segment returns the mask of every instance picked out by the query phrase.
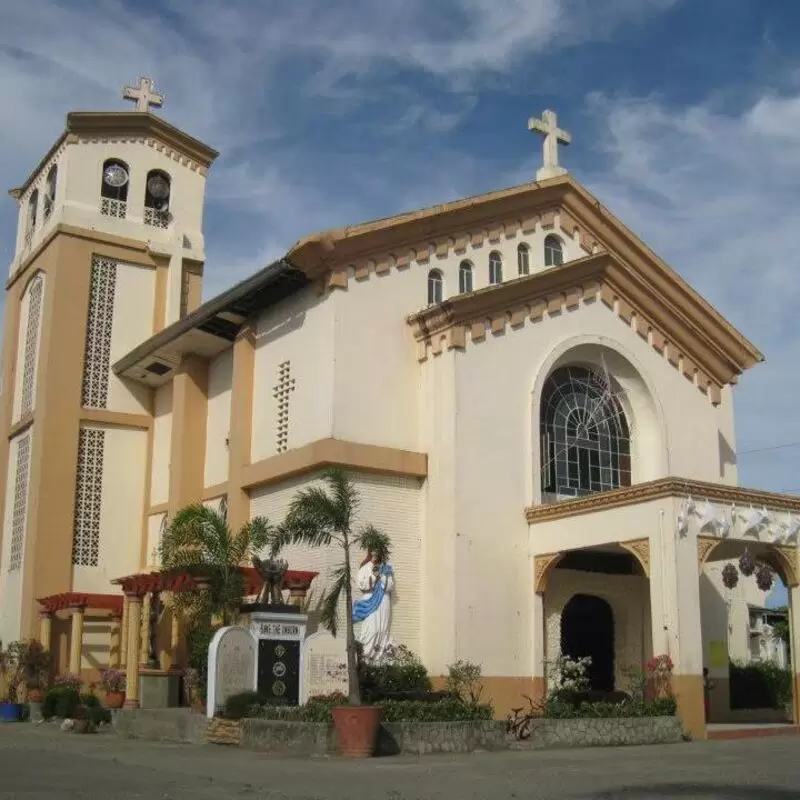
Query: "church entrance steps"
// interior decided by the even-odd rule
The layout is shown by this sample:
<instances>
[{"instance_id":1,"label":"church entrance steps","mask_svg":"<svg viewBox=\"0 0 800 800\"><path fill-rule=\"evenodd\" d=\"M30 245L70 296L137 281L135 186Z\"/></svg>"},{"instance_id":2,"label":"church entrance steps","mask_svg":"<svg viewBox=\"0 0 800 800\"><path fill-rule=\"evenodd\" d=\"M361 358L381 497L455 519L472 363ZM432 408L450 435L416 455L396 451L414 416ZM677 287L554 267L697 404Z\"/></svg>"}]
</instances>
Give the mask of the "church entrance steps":
<instances>
[{"instance_id":1,"label":"church entrance steps","mask_svg":"<svg viewBox=\"0 0 800 800\"><path fill-rule=\"evenodd\" d=\"M725 740L782 736L793 736L800 735L800 726L780 723L726 724L713 724L708 724L708 740Z\"/></svg>"}]
</instances>

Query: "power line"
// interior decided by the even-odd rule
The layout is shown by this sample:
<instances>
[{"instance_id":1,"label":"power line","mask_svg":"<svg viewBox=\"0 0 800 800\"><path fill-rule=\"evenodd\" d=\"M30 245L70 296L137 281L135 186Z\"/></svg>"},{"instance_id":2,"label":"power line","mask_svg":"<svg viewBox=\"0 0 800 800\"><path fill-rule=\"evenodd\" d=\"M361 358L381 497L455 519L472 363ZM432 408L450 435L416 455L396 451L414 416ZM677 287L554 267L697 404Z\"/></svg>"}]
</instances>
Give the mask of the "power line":
<instances>
[{"instance_id":1,"label":"power line","mask_svg":"<svg viewBox=\"0 0 800 800\"><path fill-rule=\"evenodd\" d=\"M770 451L781 449L794 448L800 447L800 442L794 442L792 443L788 443L776 445L760 448L756 448L748 450L738 451L737 455L741 456L742 455Z\"/></svg>"}]
</instances>

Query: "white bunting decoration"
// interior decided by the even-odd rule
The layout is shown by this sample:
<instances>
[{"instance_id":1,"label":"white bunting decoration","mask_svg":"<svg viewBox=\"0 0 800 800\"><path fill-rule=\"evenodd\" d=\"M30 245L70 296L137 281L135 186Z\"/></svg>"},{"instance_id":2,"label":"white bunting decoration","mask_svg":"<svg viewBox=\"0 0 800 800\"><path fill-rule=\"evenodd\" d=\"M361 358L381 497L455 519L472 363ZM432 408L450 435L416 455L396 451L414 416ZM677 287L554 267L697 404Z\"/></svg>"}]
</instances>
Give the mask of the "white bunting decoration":
<instances>
[{"instance_id":1,"label":"white bunting decoration","mask_svg":"<svg viewBox=\"0 0 800 800\"><path fill-rule=\"evenodd\" d=\"M743 535L748 536L754 536L757 538L760 531L769 521L769 515L766 509L757 509L751 508L740 516L743 520Z\"/></svg>"},{"instance_id":2,"label":"white bunting decoration","mask_svg":"<svg viewBox=\"0 0 800 800\"><path fill-rule=\"evenodd\" d=\"M781 523L780 527L782 536L787 543L796 544L798 541L798 536L800 533L800 517L789 514L786 523Z\"/></svg>"},{"instance_id":3,"label":"white bunting decoration","mask_svg":"<svg viewBox=\"0 0 800 800\"><path fill-rule=\"evenodd\" d=\"M716 505L706 500L696 511L700 517L700 530L704 530L713 526L715 533L718 523L718 511Z\"/></svg>"}]
</instances>

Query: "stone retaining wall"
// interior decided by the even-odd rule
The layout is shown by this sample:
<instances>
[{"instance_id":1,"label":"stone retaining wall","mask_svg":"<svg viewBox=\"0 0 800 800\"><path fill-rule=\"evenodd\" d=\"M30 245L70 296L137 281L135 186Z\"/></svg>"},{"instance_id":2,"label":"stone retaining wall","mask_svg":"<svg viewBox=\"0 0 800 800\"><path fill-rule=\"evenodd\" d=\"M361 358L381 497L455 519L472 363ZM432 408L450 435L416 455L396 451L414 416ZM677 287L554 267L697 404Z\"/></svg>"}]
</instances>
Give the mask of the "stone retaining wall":
<instances>
[{"instance_id":1,"label":"stone retaining wall","mask_svg":"<svg viewBox=\"0 0 800 800\"><path fill-rule=\"evenodd\" d=\"M683 740L683 731L680 721L674 717L646 717L642 718L588 718L566 719L538 719L533 721L530 738L520 742L515 741L510 745L515 749L531 749L573 747L616 746L676 743Z\"/></svg>"},{"instance_id":2,"label":"stone retaining wall","mask_svg":"<svg viewBox=\"0 0 800 800\"><path fill-rule=\"evenodd\" d=\"M384 723L379 731L377 755L448 753L463 753L494 750L653 744L679 742L682 738L681 723L675 718L662 718L590 719L538 719L533 721L530 739L520 742L509 739L505 733L505 723L500 721L420 723L416 722ZM204 716L184 709L140 710L113 712L113 728L120 736L151 740L235 746L276 755L305 757L335 755L338 751L334 727L328 724L250 719L235 721L216 719L209 722Z\"/></svg>"}]
</instances>

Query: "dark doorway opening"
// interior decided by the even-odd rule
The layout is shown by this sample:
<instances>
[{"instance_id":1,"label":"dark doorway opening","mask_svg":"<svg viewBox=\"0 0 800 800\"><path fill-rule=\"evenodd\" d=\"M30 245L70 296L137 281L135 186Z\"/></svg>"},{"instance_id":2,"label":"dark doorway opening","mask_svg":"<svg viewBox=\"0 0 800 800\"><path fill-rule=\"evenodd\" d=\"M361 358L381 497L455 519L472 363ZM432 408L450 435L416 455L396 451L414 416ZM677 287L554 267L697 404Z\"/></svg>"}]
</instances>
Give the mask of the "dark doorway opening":
<instances>
[{"instance_id":1,"label":"dark doorway opening","mask_svg":"<svg viewBox=\"0 0 800 800\"><path fill-rule=\"evenodd\" d=\"M592 595L576 594L564 607L561 619L561 653L574 659L590 656L592 660L588 673L591 690L609 692L614 691L614 624L612 608L605 600Z\"/></svg>"}]
</instances>

